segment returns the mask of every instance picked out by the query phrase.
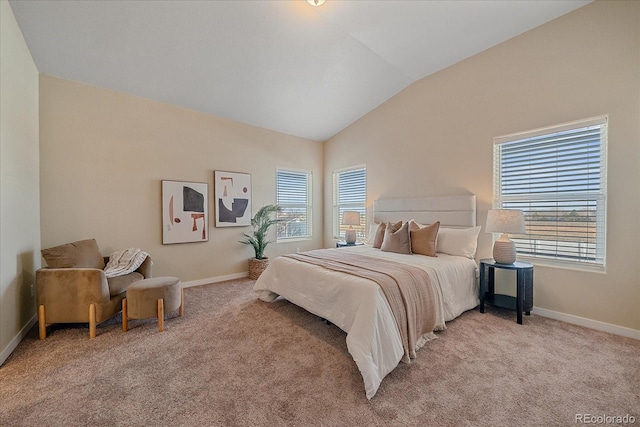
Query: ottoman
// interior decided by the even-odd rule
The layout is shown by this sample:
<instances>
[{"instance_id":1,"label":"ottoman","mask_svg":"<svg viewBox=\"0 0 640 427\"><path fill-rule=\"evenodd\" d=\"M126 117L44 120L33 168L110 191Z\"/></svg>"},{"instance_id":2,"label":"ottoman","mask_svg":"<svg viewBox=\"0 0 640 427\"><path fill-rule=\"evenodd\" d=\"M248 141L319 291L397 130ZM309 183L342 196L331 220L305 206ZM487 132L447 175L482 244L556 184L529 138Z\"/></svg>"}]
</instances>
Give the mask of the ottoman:
<instances>
[{"instance_id":1,"label":"ottoman","mask_svg":"<svg viewBox=\"0 0 640 427\"><path fill-rule=\"evenodd\" d=\"M184 308L183 301L183 291L179 279L167 276L145 279L135 282L127 288L126 294L126 298L122 300L122 328L125 333L128 327L128 319L141 319L157 317L159 332L163 332L164 313L179 310L179 315L182 316Z\"/></svg>"}]
</instances>

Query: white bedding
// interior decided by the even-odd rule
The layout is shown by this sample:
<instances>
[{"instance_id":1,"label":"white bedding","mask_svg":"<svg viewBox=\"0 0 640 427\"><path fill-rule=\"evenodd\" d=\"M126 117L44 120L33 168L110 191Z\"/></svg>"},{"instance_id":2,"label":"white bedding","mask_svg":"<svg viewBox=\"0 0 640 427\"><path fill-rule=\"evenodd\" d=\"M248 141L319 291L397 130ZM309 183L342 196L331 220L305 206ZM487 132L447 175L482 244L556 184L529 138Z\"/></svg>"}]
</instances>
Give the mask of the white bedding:
<instances>
[{"instance_id":1,"label":"white bedding","mask_svg":"<svg viewBox=\"0 0 640 427\"><path fill-rule=\"evenodd\" d=\"M347 347L363 377L367 399L374 397L384 377L398 365L404 353L400 335L390 308L379 286L371 280L322 268L285 257L278 257L273 260L257 281L254 288L261 300L269 302L274 301L279 295L312 313L328 320L347 333ZM417 255L407 255L385 252L365 245L335 249L341 251L356 251L361 254L399 261L421 268L428 272L432 283L442 296L444 321L452 320L463 312L479 304L476 280L477 265L473 259L440 254L436 257Z\"/></svg>"}]
</instances>

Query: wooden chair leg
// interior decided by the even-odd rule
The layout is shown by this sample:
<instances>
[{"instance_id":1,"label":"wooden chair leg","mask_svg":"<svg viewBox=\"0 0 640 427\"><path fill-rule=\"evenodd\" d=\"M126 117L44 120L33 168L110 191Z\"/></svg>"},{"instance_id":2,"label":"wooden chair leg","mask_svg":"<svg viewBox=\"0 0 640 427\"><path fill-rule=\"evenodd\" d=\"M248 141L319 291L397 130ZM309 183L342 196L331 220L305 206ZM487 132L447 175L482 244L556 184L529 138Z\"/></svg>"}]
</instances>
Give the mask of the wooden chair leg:
<instances>
[{"instance_id":1,"label":"wooden chair leg","mask_svg":"<svg viewBox=\"0 0 640 427\"><path fill-rule=\"evenodd\" d=\"M123 332L127 332L128 328L128 323L127 304L127 300L126 298L122 300L122 330Z\"/></svg>"},{"instance_id":2,"label":"wooden chair leg","mask_svg":"<svg viewBox=\"0 0 640 427\"><path fill-rule=\"evenodd\" d=\"M163 332L164 311L164 308L163 299L158 299L157 302L157 308L158 324L159 332Z\"/></svg>"},{"instance_id":3,"label":"wooden chair leg","mask_svg":"<svg viewBox=\"0 0 640 427\"><path fill-rule=\"evenodd\" d=\"M179 316L183 316L184 312L184 290L185 289L181 288L180 293L180 301L179 312Z\"/></svg>"},{"instance_id":4,"label":"wooden chair leg","mask_svg":"<svg viewBox=\"0 0 640 427\"><path fill-rule=\"evenodd\" d=\"M43 305L39 305L38 310L39 332L39 338L43 341L46 337L46 325L45 310L45 306Z\"/></svg>"},{"instance_id":5,"label":"wooden chair leg","mask_svg":"<svg viewBox=\"0 0 640 427\"><path fill-rule=\"evenodd\" d=\"M91 304L89 307L89 331L90 339L92 339L96 337L96 309L95 304Z\"/></svg>"}]
</instances>

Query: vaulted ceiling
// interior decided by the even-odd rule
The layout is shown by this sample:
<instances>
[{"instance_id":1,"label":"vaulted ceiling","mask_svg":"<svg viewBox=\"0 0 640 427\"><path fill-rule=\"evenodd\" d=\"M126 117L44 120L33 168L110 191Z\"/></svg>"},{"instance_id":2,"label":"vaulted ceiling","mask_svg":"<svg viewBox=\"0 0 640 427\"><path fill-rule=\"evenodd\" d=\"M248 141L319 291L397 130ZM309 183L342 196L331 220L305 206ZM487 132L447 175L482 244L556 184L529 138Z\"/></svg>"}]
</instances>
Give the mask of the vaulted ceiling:
<instances>
[{"instance_id":1,"label":"vaulted ceiling","mask_svg":"<svg viewBox=\"0 0 640 427\"><path fill-rule=\"evenodd\" d=\"M219 1L43 1L15 0L10 3L39 72L176 105L280 132L320 141L328 139L415 81L586 4L585 0L411 1L328 0L321 7L313 7L303 0Z\"/></svg>"}]
</instances>

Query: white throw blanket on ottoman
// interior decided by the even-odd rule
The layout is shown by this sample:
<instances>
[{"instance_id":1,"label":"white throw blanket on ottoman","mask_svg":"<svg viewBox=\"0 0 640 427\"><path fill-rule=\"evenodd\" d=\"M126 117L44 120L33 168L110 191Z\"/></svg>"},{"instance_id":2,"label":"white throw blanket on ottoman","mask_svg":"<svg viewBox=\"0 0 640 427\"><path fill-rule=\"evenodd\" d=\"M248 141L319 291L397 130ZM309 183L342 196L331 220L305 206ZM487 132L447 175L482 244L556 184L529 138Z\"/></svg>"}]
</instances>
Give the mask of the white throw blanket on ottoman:
<instances>
[{"instance_id":1,"label":"white throw blanket on ottoman","mask_svg":"<svg viewBox=\"0 0 640 427\"><path fill-rule=\"evenodd\" d=\"M138 269L149 255L138 248L128 248L126 250L115 252L110 255L109 260L104 270L106 277L109 278L126 275Z\"/></svg>"}]
</instances>

